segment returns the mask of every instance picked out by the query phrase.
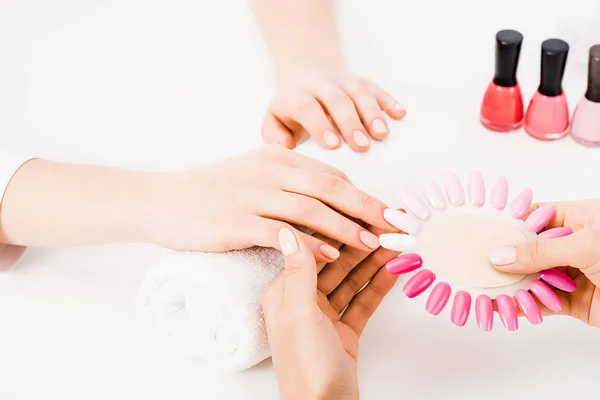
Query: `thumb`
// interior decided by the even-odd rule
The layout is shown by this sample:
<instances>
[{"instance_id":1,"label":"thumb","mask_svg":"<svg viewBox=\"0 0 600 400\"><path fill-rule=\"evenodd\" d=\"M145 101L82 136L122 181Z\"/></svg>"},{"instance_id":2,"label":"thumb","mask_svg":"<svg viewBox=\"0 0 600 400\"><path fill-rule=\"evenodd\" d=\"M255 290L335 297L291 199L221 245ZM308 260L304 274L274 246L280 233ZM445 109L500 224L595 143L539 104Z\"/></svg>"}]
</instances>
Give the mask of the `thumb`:
<instances>
[{"instance_id":1,"label":"thumb","mask_svg":"<svg viewBox=\"0 0 600 400\"><path fill-rule=\"evenodd\" d=\"M284 301L289 301L303 305L316 302L317 280L316 263L313 255L310 249L299 236L297 236L289 228L281 228L278 234L278 239L285 259L284 280Z\"/></svg>"},{"instance_id":2,"label":"thumb","mask_svg":"<svg viewBox=\"0 0 600 400\"><path fill-rule=\"evenodd\" d=\"M274 143L279 144L288 149L294 149L296 145L296 140L292 132L278 120L276 116L268 112L263 121L262 128L262 134L263 140L267 143Z\"/></svg>"},{"instance_id":3,"label":"thumb","mask_svg":"<svg viewBox=\"0 0 600 400\"><path fill-rule=\"evenodd\" d=\"M539 239L493 250L489 255L489 260L496 269L505 272L519 274L529 274L560 266L570 266L581 270L586 273L591 273L595 271L586 271L600 261L600 239L594 231L583 229L571 235L553 239Z\"/></svg>"}]
</instances>

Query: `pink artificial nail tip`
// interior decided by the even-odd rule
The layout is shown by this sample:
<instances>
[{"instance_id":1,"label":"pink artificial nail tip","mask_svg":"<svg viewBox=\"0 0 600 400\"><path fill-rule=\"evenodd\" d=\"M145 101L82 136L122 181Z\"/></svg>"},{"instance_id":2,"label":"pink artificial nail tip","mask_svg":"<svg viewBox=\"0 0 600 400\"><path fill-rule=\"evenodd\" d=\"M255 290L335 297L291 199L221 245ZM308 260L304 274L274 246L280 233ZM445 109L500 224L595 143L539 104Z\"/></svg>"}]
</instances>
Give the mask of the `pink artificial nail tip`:
<instances>
[{"instance_id":1,"label":"pink artificial nail tip","mask_svg":"<svg viewBox=\"0 0 600 400\"><path fill-rule=\"evenodd\" d=\"M429 296L426 305L426 309L429 313L433 315L437 315L443 310L447 303L451 294L451 290L450 285L444 282L440 282L434 287Z\"/></svg>"},{"instance_id":2,"label":"pink artificial nail tip","mask_svg":"<svg viewBox=\"0 0 600 400\"><path fill-rule=\"evenodd\" d=\"M515 299L524 316L526 317L529 322L535 325L542 323L543 319L541 311L539 307L533 298L528 291L521 289L515 293Z\"/></svg>"},{"instance_id":3,"label":"pink artificial nail tip","mask_svg":"<svg viewBox=\"0 0 600 400\"><path fill-rule=\"evenodd\" d=\"M386 209L384 212L384 218L387 222L406 233L413 235L419 231L419 225L417 221L414 217L407 214L399 210L391 209Z\"/></svg>"},{"instance_id":4,"label":"pink artificial nail tip","mask_svg":"<svg viewBox=\"0 0 600 400\"><path fill-rule=\"evenodd\" d=\"M573 229L569 227L559 227L555 228L552 228L542 232L538 235L539 238L552 239L567 236L573 233Z\"/></svg>"},{"instance_id":5,"label":"pink artificial nail tip","mask_svg":"<svg viewBox=\"0 0 600 400\"><path fill-rule=\"evenodd\" d=\"M458 207L463 205L465 201L465 197L464 190L460 181L456 175L452 173L447 173L445 181L445 189L450 202L453 206Z\"/></svg>"},{"instance_id":6,"label":"pink artificial nail tip","mask_svg":"<svg viewBox=\"0 0 600 400\"><path fill-rule=\"evenodd\" d=\"M421 267L423 262L421 256L417 254L403 254L389 261L386 265L387 271L391 274L403 274L411 272Z\"/></svg>"},{"instance_id":7,"label":"pink artificial nail tip","mask_svg":"<svg viewBox=\"0 0 600 400\"><path fill-rule=\"evenodd\" d=\"M493 326L493 309L492 300L486 295L479 295L476 300L476 318L478 326L481 330L486 331L491 331Z\"/></svg>"},{"instance_id":8,"label":"pink artificial nail tip","mask_svg":"<svg viewBox=\"0 0 600 400\"><path fill-rule=\"evenodd\" d=\"M493 208L500 211L504 210L506 206L508 198L508 180L504 177L500 177L494 186L491 191L491 203Z\"/></svg>"},{"instance_id":9,"label":"pink artificial nail tip","mask_svg":"<svg viewBox=\"0 0 600 400\"><path fill-rule=\"evenodd\" d=\"M510 213L513 218L518 219L522 219L526 215L528 211L531 206L533 196L533 192L528 188L524 188L514 199L511 204L510 209Z\"/></svg>"},{"instance_id":10,"label":"pink artificial nail tip","mask_svg":"<svg viewBox=\"0 0 600 400\"><path fill-rule=\"evenodd\" d=\"M441 211L446 209L446 202L443 194L440 188L430 178L426 178L423 182L422 187L423 192L427 200L433 209Z\"/></svg>"},{"instance_id":11,"label":"pink artificial nail tip","mask_svg":"<svg viewBox=\"0 0 600 400\"><path fill-rule=\"evenodd\" d=\"M469 294L465 291L461 290L456 293L453 304L451 315L451 320L455 325L460 326L464 326L468 318L470 312L471 302L471 298Z\"/></svg>"},{"instance_id":12,"label":"pink artificial nail tip","mask_svg":"<svg viewBox=\"0 0 600 400\"><path fill-rule=\"evenodd\" d=\"M502 322L506 329L510 331L514 331L518 329L518 321L516 308L512 300L509 296L502 294L504 295L499 295L496 299L496 303L499 315Z\"/></svg>"},{"instance_id":13,"label":"pink artificial nail tip","mask_svg":"<svg viewBox=\"0 0 600 400\"><path fill-rule=\"evenodd\" d=\"M402 191L400 194L400 199L404 204L408 211L409 211L418 218L422 220L427 220L431 215L429 208L417 197L410 193L406 191Z\"/></svg>"},{"instance_id":14,"label":"pink artificial nail tip","mask_svg":"<svg viewBox=\"0 0 600 400\"><path fill-rule=\"evenodd\" d=\"M539 275L542 280L556 288L569 293L574 292L577 288L577 284L574 280L564 273L556 269L549 269L549 270L540 271Z\"/></svg>"},{"instance_id":15,"label":"pink artificial nail tip","mask_svg":"<svg viewBox=\"0 0 600 400\"><path fill-rule=\"evenodd\" d=\"M482 175L478 172L475 172L470 175L469 180L468 187L469 199L472 204L476 207L480 207L484 205L486 197L485 191L485 187Z\"/></svg>"},{"instance_id":16,"label":"pink artificial nail tip","mask_svg":"<svg viewBox=\"0 0 600 400\"><path fill-rule=\"evenodd\" d=\"M403 291L408 298L413 298L418 296L428 289L435 280L435 274L429 270L426 269L418 272L409 279L404 286Z\"/></svg>"},{"instance_id":17,"label":"pink artificial nail tip","mask_svg":"<svg viewBox=\"0 0 600 400\"><path fill-rule=\"evenodd\" d=\"M559 298L553 290L540 280L535 281L531 282L529 289L534 296L543 304L549 309L554 312L558 312L563 309L563 305Z\"/></svg>"},{"instance_id":18,"label":"pink artificial nail tip","mask_svg":"<svg viewBox=\"0 0 600 400\"><path fill-rule=\"evenodd\" d=\"M532 232L537 232L544 228L552 219L556 213L555 207L549 204L546 204L535 210L530 216L529 216L525 222L528 229Z\"/></svg>"}]
</instances>

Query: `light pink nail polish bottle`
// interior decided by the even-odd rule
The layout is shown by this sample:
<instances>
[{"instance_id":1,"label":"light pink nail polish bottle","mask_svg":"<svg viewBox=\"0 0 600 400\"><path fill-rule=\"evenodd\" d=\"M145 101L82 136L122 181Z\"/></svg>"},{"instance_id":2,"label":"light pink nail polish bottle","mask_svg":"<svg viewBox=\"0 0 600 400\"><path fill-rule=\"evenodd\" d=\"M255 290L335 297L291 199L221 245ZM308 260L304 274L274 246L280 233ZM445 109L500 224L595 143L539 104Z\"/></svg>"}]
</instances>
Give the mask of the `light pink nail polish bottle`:
<instances>
[{"instance_id":1,"label":"light pink nail polish bottle","mask_svg":"<svg viewBox=\"0 0 600 400\"><path fill-rule=\"evenodd\" d=\"M589 54L589 66L588 87L585 95L578 105L574 113L571 128L571 135L575 141L585 146L596 147L600 147L600 44L591 47Z\"/></svg>"}]
</instances>

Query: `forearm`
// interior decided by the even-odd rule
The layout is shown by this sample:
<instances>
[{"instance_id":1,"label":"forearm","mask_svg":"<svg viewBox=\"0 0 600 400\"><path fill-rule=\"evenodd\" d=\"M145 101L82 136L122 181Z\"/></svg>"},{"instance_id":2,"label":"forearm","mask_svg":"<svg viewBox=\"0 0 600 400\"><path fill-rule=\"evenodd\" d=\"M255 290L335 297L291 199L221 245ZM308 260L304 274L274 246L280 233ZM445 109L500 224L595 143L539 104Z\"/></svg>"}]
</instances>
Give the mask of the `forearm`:
<instances>
[{"instance_id":1,"label":"forearm","mask_svg":"<svg viewBox=\"0 0 600 400\"><path fill-rule=\"evenodd\" d=\"M343 55L336 22L334 0L250 0L255 17L272 55L276 76L279 80L300 67L313 66L335 69L343 68Z\"/></svg>"}]
</instances>

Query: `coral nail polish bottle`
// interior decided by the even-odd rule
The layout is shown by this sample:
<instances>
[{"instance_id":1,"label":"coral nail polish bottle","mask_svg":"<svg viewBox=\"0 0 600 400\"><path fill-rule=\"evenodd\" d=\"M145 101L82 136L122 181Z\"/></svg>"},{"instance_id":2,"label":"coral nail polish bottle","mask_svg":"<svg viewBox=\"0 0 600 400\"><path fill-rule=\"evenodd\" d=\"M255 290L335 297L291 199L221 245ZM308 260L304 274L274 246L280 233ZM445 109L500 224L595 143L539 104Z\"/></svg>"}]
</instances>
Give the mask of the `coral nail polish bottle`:
<instances>
[{"instance_id":1,"label":"coral nail polish bottle","mask_svg":"<svg viewBox=\"0 0 600 400\"><path fill-rule=\"evenodd\" d=\"M523 37L521 33L513 30L503 30L496 33L495 75L488 87L483 99L480 116L481 122L487 129L498 132L506 132L518 129L522 126L524 110L521 90L517 80L517 70Z\"/></svg>"},{"instance_id":2,"label":"coral nail polish bottle","mask_svg":"<svg viewBox=\"0 0 600 400\"><path fill-rule=\"evenodd\" d=\"M548 39L542 43L541 54L541 73L540 84L528 107L525 119L525 130L531 136L540 140L555 140L563 137L568 133L569 123L569 113L567 100L562 88L562 83L569 49L569 45L565 41L558 39Z\"/></svg>"},{"instance_id":3,"label":"coral nail polish bottle","mask_svg":"<svg viewBox=\"0 0 600 400\"><path fill-rule=\"evenodd\" d=\"M574 140L583 145L591 147L596 147L600 146L600 44L591 47L589 54L589 65L588 86L584 97L579 103L574 113L571 128L571 134Z\"/></svg>"}]
</instances>

